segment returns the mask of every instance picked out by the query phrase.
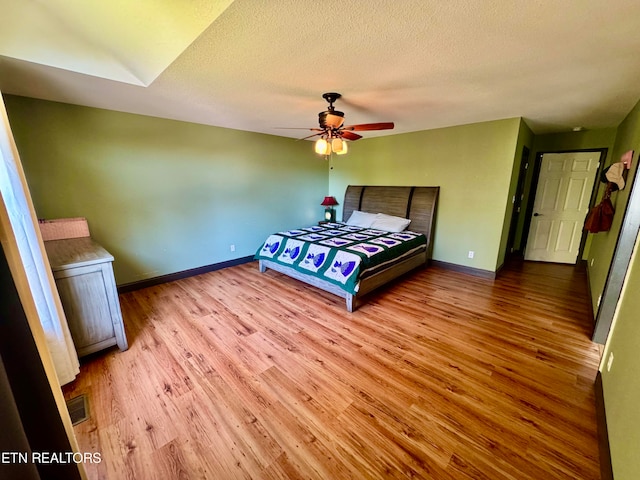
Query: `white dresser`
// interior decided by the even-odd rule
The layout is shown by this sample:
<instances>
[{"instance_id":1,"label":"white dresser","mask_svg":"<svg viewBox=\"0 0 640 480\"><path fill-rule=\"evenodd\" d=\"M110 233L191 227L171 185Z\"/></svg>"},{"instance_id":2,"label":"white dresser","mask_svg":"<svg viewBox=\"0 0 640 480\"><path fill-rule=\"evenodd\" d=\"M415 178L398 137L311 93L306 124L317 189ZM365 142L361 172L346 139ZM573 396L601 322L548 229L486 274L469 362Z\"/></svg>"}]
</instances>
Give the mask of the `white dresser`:
<instances>
[{"instance_id":1,"label":"white dresser","mask_svg":"<svg viewBox=\"0 0 640 480\"><path fill-rule=\"evenodd\" d=\"M113 256L89 237L50 240L44 242L68 324L78 356L84 356L115 345L125 351L128 347L112 266Z\"/></svg>"}]
</instances>

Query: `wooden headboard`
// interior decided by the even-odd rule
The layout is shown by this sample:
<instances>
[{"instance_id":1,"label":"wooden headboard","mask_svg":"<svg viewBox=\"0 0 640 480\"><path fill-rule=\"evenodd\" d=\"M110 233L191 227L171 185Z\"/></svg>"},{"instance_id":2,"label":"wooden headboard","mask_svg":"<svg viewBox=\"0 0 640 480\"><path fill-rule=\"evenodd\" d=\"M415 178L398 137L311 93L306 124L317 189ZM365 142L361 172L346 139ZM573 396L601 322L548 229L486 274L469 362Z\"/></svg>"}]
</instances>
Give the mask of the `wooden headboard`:
<instances>
[{"instance_id":1,"label":"wooden headboard","mask_svg":"<svg viewBox=\"0 0 640 480\"><path fill-rule=\"evenodd\" d=\"M343 206L343 221L347 221L354 210L372 213L380 213L407 218L411 220L408 230L425 234L428 242L428 258L431 258L437 201L440 187L408 186L357 186L349 185L346 190Z\"/></svg>"}]
</instances>

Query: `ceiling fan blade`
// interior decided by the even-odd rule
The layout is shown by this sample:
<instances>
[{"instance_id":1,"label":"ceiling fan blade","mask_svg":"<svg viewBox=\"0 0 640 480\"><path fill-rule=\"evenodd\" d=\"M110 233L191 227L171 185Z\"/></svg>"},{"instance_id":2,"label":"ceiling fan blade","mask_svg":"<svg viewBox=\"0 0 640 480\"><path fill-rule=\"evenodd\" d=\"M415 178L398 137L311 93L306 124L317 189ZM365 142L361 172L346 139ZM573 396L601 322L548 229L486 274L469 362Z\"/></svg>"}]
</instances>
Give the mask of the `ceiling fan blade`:
<instances>
[{"instance_id":1,"label":"ceiling fan blade","mask_svg":"<svg viewBox=\"0 0 640 480\"><path fill-rule=\"evenodd\" d=\"M379 123L373 123L361 124L346 126L342 127L343 130L358 131L366 131L379 130L394 129L394 122L381 122Z\"/></svg>"},{"instance_id":2,"label":"ceiling fan blade","mask_svg":"<svg viewBox=\"0 0 640 480\"><path fill-rule=\"evenodd\" d=\"M297 141L305 140L313 137L323 135L324 133L324 131L320 131L319 133L316 133L303 138L298 139Z\"/></svg>"},{"instance_id":3,"label":"ceiling fan blade","mask_svg":"<svg viewBox=\"0 0 640 480\"><path fill-rule=\"evenodd\" d=\"M325 130L315 127L272 127L275 129L299 129L313 131L321 132Z\"/></svg>"},{"instance_id":4,"label":"ceiling fan blade","mask_svg":"<svg viewBox=\"0 0 640 480\"><path fill-rule=\"evenodd\" d=\"M340 136L345 139L353 141L363 137L362 136L358 134L347 131L341 130L340 132Z\"/></svg>"}]
</instances>

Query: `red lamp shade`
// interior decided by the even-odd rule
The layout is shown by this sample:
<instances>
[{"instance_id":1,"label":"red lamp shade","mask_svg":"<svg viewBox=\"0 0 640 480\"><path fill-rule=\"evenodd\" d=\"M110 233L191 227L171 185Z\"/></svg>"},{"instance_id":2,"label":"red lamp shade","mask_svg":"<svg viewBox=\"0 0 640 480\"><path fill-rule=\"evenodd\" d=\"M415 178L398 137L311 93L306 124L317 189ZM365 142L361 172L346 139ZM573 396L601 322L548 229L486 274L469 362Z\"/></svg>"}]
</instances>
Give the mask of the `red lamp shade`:
<instances>
[{"instance_id":1,"label":"red lamp shade","mask_svg":"<svg viewBox=\"0 0 640 480\"><path fill-rule=\"evenodd\" d=\"M323 206L331 206L338 205L338 203L335 198L336 197L330 196L325 196L323 202L320 204Z\"/></svg>"}]
</instances>

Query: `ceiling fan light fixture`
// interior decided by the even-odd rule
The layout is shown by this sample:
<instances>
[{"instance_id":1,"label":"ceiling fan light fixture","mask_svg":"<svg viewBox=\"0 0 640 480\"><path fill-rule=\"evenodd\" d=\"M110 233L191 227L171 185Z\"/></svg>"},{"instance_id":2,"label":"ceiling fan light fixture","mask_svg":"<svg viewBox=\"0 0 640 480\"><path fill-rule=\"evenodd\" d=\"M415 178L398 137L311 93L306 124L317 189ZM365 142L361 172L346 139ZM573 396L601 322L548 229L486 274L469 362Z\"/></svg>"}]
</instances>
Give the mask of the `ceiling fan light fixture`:
<instances>
[{"instance_id":1,"label":"ceiling fan light fixture","mask_svg":"<svg viewBox=\"0 0 640 480\"><path fill-rule=\"evenodd\" d=\"M339 155L345 154L347 152L347 148L346 141L340 138L333 138L331 142L331 150L335 153Z\"/></svg>"},{"instance_id":2,"label":"ceiling fan light fixture","mask_svg":"<svg viewBox=\"0 0 640 480\"><path fill-rule=\"evenodd\" d=\"M331 154L343 155L348 152L348 148L347 141L354 141L363 137L354 131L388 130L394 128L394 122L384 122L348 125L344 125L344 113L336 110L333 104L337 99L341 98L341 94L333 92L329 92L322 95L329 104L328 110L318 113L319 128L311 128L310 130L314 132L318 132L303 138L305 140L314 137L319 137L314 144L314 149L317 154L327 157Z\"/></svg>"},{"instance_id":3,"label":"ceiling fan light fixture","mask_svg":"<svg viewBox=\"0 0 640 480\"><path fill-rule=\"evenodd\" d=\"M344 122L344 115L342 112L334 111L326 115L325 119L325 123L327 127L333 128L337 128L341 127Z\"/></svg>"},{"instance_id":4,"label":"ceiling fan light fixture","mask_svg":"<svg viewBox=\"0 0 640 480\"><path fill-rule=\"evenodd\" d=\"M320 112L318 115L320 128L324 128L335 129L341 127L344 122L344 113L339 111L333 110L327 110L329 111Z\"/></svg>"},{"instance_id":5,"label":"ceiling fan light fixture","mask_svg":"<svg viewBox=\"0 0 640 480\"><path fill-rule=\"evenodd\" d=\"M319 138L315 143L315 152L320 155L328 155L331 151L331 147L327 140L323 138Z\"/></svg>"}]
</instances>

